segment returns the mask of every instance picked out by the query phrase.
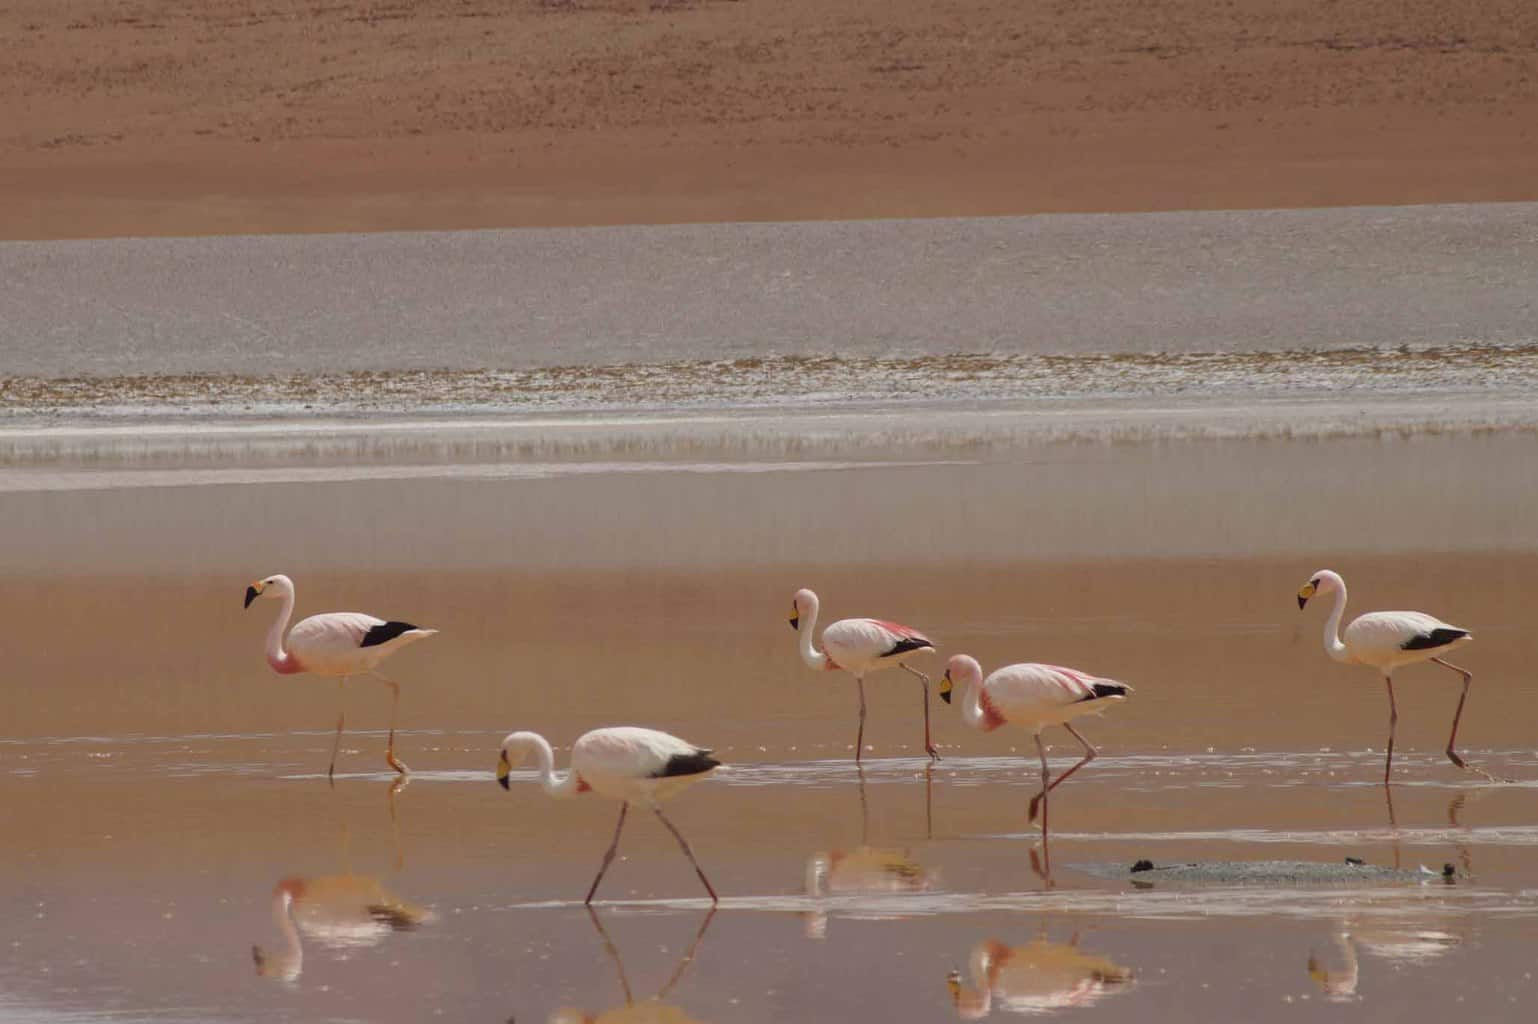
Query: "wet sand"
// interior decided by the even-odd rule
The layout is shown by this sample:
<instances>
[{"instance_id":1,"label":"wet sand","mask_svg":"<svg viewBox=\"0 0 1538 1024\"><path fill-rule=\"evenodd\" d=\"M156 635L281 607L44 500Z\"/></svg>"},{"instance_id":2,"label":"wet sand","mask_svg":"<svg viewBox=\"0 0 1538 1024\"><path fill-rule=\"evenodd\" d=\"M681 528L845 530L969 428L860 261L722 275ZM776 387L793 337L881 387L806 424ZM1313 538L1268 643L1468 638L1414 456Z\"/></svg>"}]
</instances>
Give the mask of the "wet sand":
<instances>
[{"instance_id":1,"label":"wet sand","mask_svg":"<svg viewBox=\"0 0 1538 1024\"><path fill-rule=\"evenodd\" d=\"M200 468L261 469L237 440L172 474L107 440L63 468L96 486L57 486L58 465L8 461L0 490L8 584L1 595L11 696L0 760L5 916L18 923L0 971L0 1012L18 1019L555 1019L563 1007L596 1015L634 1001L654 1019L944 1019L980 1017L992 957L991 1015L1092 1006L1095 1019L1312 1017L1331 998L1398 1020L1508 1016L1534 996L1526 954L1538 917L1530 782L1490 787L1442 757L1457 681L1434 666L1404 670L1392 805L1378 783L1387 708L1373 673L1331 664L1318 647L1323 610L1297 611L1294 590L1312 569L1333 564L1353 583L1352 608L1423 607L1476 631L1463 660L1477 675L1459 741L1470 760L1523 781L1537 778L1529 616L1538 557L1530 433L1506 429L1399 440L1039 442L905 465L906 449L821 467L761 456L735 467L657 450L540 479L346 478L331 460L287 452L264 466L317 479L197 478ZM947 653L1074 664L1133 683L1135 699L1083 727L1103 755L1053 795L1052 888L1031 870L1025 808L1035 778L1025 734L968 734L951 706L932 706L944 761L925 773L915 681L874 676L864 778L849 764L856 706L849 681L803 669L784 619L795 587L817 586L829 615L874 613L923 626ZM621 722L650 723L715 747L731 766L669 807L725 899L674 982L706 915L697 882L663 828L636 814L600 896L625 980L579 900L615 821L611 803L548 800L523 771L506 794L491 783L498 739L512 728L537 728L563 748L583 729ZM247 580L278 570L299 580L299 613L356 606L442 629L390 663L405 688L398 745L414 780L394 797L382 759L387 694L375 684L348 684L348 734L334 790L323 779L338 695L331 683L271 675L259 657L271 606L238 607ZM1458 884L1144 889L1075 869L1075 864L1292 859L1338 862L1348 855L1408 869L1456 864ZM408 443L374 451L376 465L445 467ZM296 894L297 957L274 916L274 892ZM1050 733L1055 768L1068 767L1077 746Z\"/></svg>"}]
</instances>

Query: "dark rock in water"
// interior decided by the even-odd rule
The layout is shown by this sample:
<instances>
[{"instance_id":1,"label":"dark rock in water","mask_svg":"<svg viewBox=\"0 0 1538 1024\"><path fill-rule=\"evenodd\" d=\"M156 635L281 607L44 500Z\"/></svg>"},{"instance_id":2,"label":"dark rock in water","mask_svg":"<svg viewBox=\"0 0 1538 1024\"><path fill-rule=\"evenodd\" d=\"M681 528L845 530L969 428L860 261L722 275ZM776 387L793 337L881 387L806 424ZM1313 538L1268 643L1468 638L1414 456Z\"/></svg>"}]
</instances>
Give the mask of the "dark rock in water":
<instances>
[{"instance_id":1,"label":"dark rock in water","mask_svg":"<svg viewBox=\"0 0 1538 1024\"><path fill-rule=\"evenodd\" d=\"M1070 865L1075 869L1095 877L1111 880L1131 879L1139 887L1148 887L1159 883L1209 885L1285 885L1318 886L1385 883L1418 884L1433 881L1449 883L1457 880L1457 870L1449 863L1439 872L1424 868L1406 870L1370 865L1353 856L1342 862L1280 861L1218 861L1160 865L1142 858L1129 869L1123 864L1098 863Z\"/></svg>"}]
</instances>

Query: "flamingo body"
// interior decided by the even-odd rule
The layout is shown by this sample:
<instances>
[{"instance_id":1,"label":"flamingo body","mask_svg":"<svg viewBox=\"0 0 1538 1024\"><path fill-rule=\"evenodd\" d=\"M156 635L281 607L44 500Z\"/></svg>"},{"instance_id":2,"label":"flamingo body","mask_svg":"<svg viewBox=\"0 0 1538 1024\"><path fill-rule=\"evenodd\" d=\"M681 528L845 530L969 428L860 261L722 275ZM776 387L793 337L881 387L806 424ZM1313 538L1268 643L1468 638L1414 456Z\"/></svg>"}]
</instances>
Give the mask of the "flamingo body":
<instances>
[{"instance_id":1,"label":"flamingo body","mask_svg":"<svg viewBox=\"0 0 1538 1024\"><path fill-rule=\"evenodd\" d=\"M280 597L283 604L266 637L265 655L270 668L282 675L305 673L344 680L355 675L371 674L393 690L390 731L386 754L387 764L403 775L407 767L393 756L393 738L399 698L399 685L377 673L378 665L401 648L437 633L435 629L424 629L407 622L389 621L359 612L331 612L307 617L288 629L295 603L295 587L289 576L278 574L250 584L244 599L247 608L260 597ZM339 715L329 775L333 774L343 725L343 715Z\"/></svg>"},{"instance_id":2,"label":"flamingo body","mask_svg":"<svg viewBox=\"0 0 1538 1024\"><path fill-rule=\"evenodd\" d=\"M555 774L553 750L544 738L533 732L513 732L503 740L496 778L503 789L510 789L509 771L531 752L537 760L542 788L552 797L563 798L590 791L623 802L613 840L585 900L589 904L615 853L630 801L638 802L652 809L680 843L714 902L716 895L683 837L662 812L659 804L713 772L720 764L711 751L664 732L640 727L625 726L596 729L584 734L573 744L570 768L563 777Z\"/></svg>"},{"instance_id":3,"label":"flamingo body","mask_svg":"<svg viewBox=\"0 0 1538 1024\"><path fill-rule=\"evenodd\" d=\"M1315 573L1298 591L1297 598L1300 611L1317 594L1334 594L1333 606L1324 626L1323 643L1326 653L1336 662L1365 665L1376 669L1383 675L1390 704L1390 724L1385 763L1384 784L1389 785L1397 715L1392 675L1398 667L1429 660L1460 674L1464 685L1450 731L1446 754L1455 765L1495 781L1502 781L1480 768L1467 765L1455 749L1456 734L1472 678L1471 672L1443 660L1442 656L1473 641L1471 632L1419 611L1390 611L1365 613L1355 619L1341 633L1340 626L1347 601L1347 588L1341 575L1326 568Z\"/></svg>"},{"instance_id":4,"label":"flamingo body","mask_svg":"<svg viewBox=\"0 0 1538 1024\"><path fill-rule=\"evenodd\" d=\"M822 650L815 649L814 636L820 605L816 592L803 588L794 595L790 625L797 631L799 652L804 663L816 670L845 670L856 678L860 701L855 760L859 764L863 753L863 730L866 712L863 679L869 672L898 667L918 677L923 685L924 746L931 759L939 757L929 735L928 677L905 663L917 655L934 652L935 644L917 629L890 621L871 618L842 619L829 624L822 632Z\"/></svg>"}]
</instances>

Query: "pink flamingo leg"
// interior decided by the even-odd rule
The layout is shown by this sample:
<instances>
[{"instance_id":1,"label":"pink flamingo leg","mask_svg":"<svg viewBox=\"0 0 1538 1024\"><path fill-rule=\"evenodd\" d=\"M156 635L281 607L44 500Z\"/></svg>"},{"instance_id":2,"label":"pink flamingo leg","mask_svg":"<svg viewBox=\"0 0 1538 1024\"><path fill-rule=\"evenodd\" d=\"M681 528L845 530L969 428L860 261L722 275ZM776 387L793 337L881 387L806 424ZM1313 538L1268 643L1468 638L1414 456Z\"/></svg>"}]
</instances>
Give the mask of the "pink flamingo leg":
<instances>
[{"instance_id":1,"label":"pink flamingo leg","mask_svg":"<svg viewBox=\"0 0 1538 1024\"><path fill-rule=\"evenodd\" d=\"M1048 785L1033 798L1029 806L1028 821L1034 821L1037 811L1038 803L1044 801L1048 792L1057 787L1078 770L1096 757L1098 752L1083 736L1074 729L1070 723L1064 722L1063 726L1085 747L1085 756Z\"/></svg>"},{"instance_id":2,"label":"pink flamingo leg","mask_svg":"<svg viewBox=\"0 0 1538 1024\"><path fill-rule=\"evenodd\" d=\"M1044 876L1050 877L1050 853L1048 837L1048 807L1047 794L1050 790L1050 775L1045 748L1038 732L1035 736L1035 740L1041 761L1041 775L1043 790L1040 795L1041 803L1041 821Z\"/></svg>"},{"instance_id":3,"label":"pink flamingo leg","mask_svg":"<svg viewBox=\"0 0 1538 1024\"><path fill-rule=\"evenodd\" d=\"M1510 780L1496 776L1483 769L1468 765L1455 750L1456 735L1472 679L1472 673L1436 657L1429 660L1460 674L1464 683L1453 721L1446 752L1449 759L1460 768L1475 773L1492 782L1509 782Z\"/></svg>"},{"instance_id":4,"label":"pink flamingo leg","mask_svg":"<svg viewBox=\"0 0 1538 1024\"><path fill-rule=\"evenodd\" d=\"M1390 785L1390 775L1395 733L1397 722L1397 711L1391 677L1385 674L1385 680L1391 713L1390 717L1384 780L1384 786Z\"/></svg>"},{"instance_id":5,"label":"pink flamingo leg","mask_svg":"<svg viewBox=\"0 0 1538 1024\"><path fill-rule=\"evenodd\" d=\"M373 671L373 677L391 689L393 694L390 722L386 753L386 759L389 766L402 776L408 772L408 767L395 756L393 749L393 742L395 733L400 692L399 684Z\"/></svg>"},{"instance_id":6,"label":"pink flamingo leg","mask_svg":"<svg viewBox=\"0 0 1538 1024\"><path fill-rule=\"evenodd\" d=\"M863 732L866 716L866 701L863 686L863 676L857 675L856 679L859 696L859 720L857 732L856 753L856 765L860 763L863 751Z\"/></svg>"},{"instance_id":7,"label":"pink flamingo leg","mask_svg":"<svg viewBox=\"0 0 1538 1024\"><path fill-rule=\"evenodd\" d=\"M628 801L622 804L616 828L611 843L604 856L599 870L592 883L584 901L584 905L590 905L602 879L614 858L628 809Z\"/></svg>"},{"instance_id":8,"label":"pink flamingo leg","mask_svg":"<svg viewBox=\"0 0 1538 1024\"><path fill-rule=\"evenodd\" d=\"M345 709L339 709L339 713L330 764L328 768L328 780L334 784L334 770L339 750L340 740L343 732ZM346 676L339 680L339 699L344 699Z\"/></svg>"},{"instance_id":9,"label":"pink flamingo leg","mask_svg":"<svg viewBox=\"0 0 1538 1024\"><path fill-rule=\"evenodd\" d=\"M921 682L923 693L924 746L927 753L932 760L939 760L940 756L931 739L929 699L929 679L927 675L905 664L899 664L902 669L917 677Z\"/></svg>"},{"instance_id":10,"label":"pink flamingo leg","mask_svg":"<svg viewBox=\"0 0 1538 1024\"><path fill-rule=\"evenodd\" d=\"M709 894L713 904L719 902L716 892L698 863L688 843L679 831L663 813L660 807L652 807L658 817L674 836L696 871L697 875Z\"/></svg>"}]
</instances>

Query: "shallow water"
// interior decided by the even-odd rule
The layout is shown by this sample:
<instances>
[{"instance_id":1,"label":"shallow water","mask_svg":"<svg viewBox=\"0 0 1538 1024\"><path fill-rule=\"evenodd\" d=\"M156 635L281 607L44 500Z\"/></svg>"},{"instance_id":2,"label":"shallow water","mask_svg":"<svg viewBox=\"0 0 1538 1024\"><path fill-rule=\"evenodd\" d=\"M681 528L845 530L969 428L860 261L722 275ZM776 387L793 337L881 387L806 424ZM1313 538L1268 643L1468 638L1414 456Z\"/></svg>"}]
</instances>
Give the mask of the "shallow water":
<instances>
[{"instance_id":1,"label":"shallow water","mask_svg":"<svg viewBox=\"0 0 1538 1024\"><path fill-rule=\"evenodd\" d=\"M1529 621L1538 567L1532 435L1525 430L1343 439L947 444L942 431L922 443L804 443L794 462L752 448L716 463L653 439L608 462L550 459L544 474L517 473L502 425L481 434L380 428L362 460L348 430L68 432L23 438L0 474L8 643L7 726L0 744L0 870L8 955L0 960L0 1020L577 1020L926 1020L1066 1012L1099 1019L1315 1019L1328 1001L1359 1017L1504 1019L1536 996L1527 952L1538 930L1532 665L1538 649ZM916 681L873 676L864 771L850 765L856 703L848 680L803 669L784 621L791 592L812 583L832 615L873 613L911 622L989 666L1030 658L1077 665L1133 683L1135 698L1082 728L1102 754L1052 796L1049 883L1030 860L1040 838L1023 813L1039 771L1024 733L967 734L951 706L931 706L944 761L925 769ZM594 921L579 905L617 813L601 800L550 801L523 770L507 794L491 783L498 739L512 728L537 728L563 749L584 729L623 722L654 725L714 747L729 766L667 807L724 897L715 915L670 836L644 813L632 814ZM1519 782L1495 787L1458 771L1441 755L1458 684L1435 666L1403 670L1393 797L1379 783L1387 708L1372 673L1330 663L1318 647L1322 609L1296 610L1295 587L1324 563L1353 581L1352 608L1422 606L1476 631L1465 657L1477 678L1458 739L1466 757ZM398 747L413 780L396 793L382 756L388 705L383 687L271 676L259 657L272 606L238 606L248 579L277 570L299 580L299 611L361 607L442 629L389 664L404 686ZM1137 887L1096 865L1291 859L1338 863L1347 856L1428 873L1424 885ZM339 700L349 719L335 788L323 775ZM1072 765L1078 746L1049 732L1054 769ZM612 423L597 446L624 444Z\"/></svg>"}]
</instances>

